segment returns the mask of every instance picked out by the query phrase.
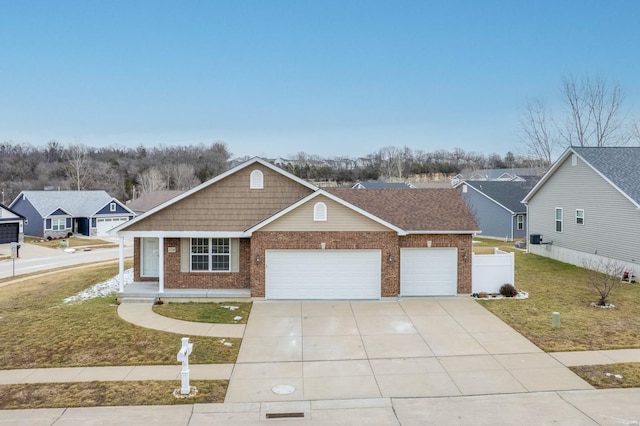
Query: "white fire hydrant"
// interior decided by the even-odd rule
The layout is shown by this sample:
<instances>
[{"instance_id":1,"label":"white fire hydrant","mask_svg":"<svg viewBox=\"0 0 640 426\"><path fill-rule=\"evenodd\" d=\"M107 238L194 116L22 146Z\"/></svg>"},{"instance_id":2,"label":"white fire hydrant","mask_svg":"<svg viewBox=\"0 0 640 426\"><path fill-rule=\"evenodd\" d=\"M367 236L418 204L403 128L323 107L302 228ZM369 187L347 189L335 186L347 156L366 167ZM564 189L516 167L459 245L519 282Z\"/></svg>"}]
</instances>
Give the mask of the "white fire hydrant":
<instances>
[{"instance_id":1,"label":"white fire hydrant","mask_svg":"<svg viewBox=\"0 0 640 426\"><path fill-rule=\"evenodd\" d=\"M193 347L193 343L189 343L189 338L184 336L181 340L182 342L182 346L177 355L177 361L182 362L181 379L181 388L180 393L183 395L187 395L190 393L189 374L189 355L191 354Z\"/></svg>"}]
</instances>

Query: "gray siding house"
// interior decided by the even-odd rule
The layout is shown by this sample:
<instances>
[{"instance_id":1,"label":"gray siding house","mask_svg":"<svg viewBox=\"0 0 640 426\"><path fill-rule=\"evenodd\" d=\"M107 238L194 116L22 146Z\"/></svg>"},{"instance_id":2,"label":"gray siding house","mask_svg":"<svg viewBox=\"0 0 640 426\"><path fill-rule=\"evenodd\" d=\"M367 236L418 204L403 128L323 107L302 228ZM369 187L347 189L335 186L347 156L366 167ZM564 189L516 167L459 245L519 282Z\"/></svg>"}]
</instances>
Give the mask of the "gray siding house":
<instances>
[{"instance_id":1,"label":"gray siding house","mask_svg":"<svg viewBox=\"0 0 640 426\"><path fill-rule=\"evenodd\" d=\"M482 236L503 239L509 241L517 239L526 239L527 235L526 228L526 208L522 200L533 186L532 182L522 179L515 181L500 181L496 180L464 181L454 187L462 196L467 206L474 216L482 231Z\"/></svg>"},{"instance_id":2,"label":"gray siding house","mask_svg":"<svg viewBox=\"0 0 640 426\"><path fill-rule=\"evenodd\" d=\"M530 236L530 252L580 266L587 260L613 259L626 265L636 276L640 275L640 177L638 168L640 164L640 147L571 147L566 150L540 181L523 199L528 208L528 228Z\"/></svg>"}]
</instances>

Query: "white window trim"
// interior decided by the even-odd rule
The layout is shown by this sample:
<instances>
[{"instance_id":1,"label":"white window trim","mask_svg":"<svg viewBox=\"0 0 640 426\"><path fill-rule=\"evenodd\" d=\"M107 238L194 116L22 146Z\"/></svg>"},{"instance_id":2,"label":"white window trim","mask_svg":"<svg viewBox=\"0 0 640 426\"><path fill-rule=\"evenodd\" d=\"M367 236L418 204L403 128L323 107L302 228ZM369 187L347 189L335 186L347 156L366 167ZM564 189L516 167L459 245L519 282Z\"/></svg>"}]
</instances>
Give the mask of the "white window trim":
<instances>
[{"instance_id":1,"label":"white window trim","mask_svg":"<svg viewBox=\"0 0 640 426\"><path fill-rule=\"evenodd\" d=\"M576 222L574 222L578 225L584 225L585 219L585 214L584 209L576 209ZM578 216L579 211L580 212L583 214L580 216ZM582 221L582 223L581 223L577 220L581 219Z\"/></svg>"},{"instance_id":2,"label":"white window trim","mask_svg":"<svg viewBox=\"0 0 640 426\"><path fill-rule=\"evenodd\" d=\"M560 233L562 233L564 229L563 218L564 214L563 212L563 208L560 208L556 207L554 213L554 228L555 232ZM558 219L558 210L560 213L560 219ZM558 221L560 224L560 230L558 230Z\"/></svg>"},{"instance_id":3,"label":"white window trim","mask_svg":"<svg viewBox=\"0 0 640 426\"><path fill-rule=\"evenodd\" d=\"M62 217L64 218L51 218L51 228L49 228L53 231L62 231L66 229L66 217ZM54 225L54 221L58 224L58 225L57 229ZM60 221L62 221L62 227L60 227Z\"/></svg>"},{"instance_id":4,"label":"white window trim","mask_svg":"<svg viewBox=\"0 0 640 426\"><path fill-rule=\"evenodd\" d=\"M313 208L313 220L316 221L327 221L327 207L325 203L323 202L316 202Z\"/></svg>"},{"instance_id":5,"label":"white window trim","mask_svg":"<svg viewBox=\"0 0 640 426\"><path fill-rule=\"evenodd\" d=\"M263 174L261 170L253 170L250 175L250 189L264 189L264 178Z\"/></svg>"},{"instance_id":6,"label":"white window trim","mask_svg":"<svg viewBox=\"0 0 640 426\"><path fill-rule=\"evenodd\" d=\"M517 215L516 216L516 229L519 230L524 230L524 215L520 214L519 214Z\"/></svg>"},{"instance_id":7,"label":"white window trim","mask_svg":"<svg viewBox=\"0 0 640 426\"><path fill-rule=\"evenodd\" d=\"M117 211L117 207L115 202L111 202L113 203L110 203L110 212L115 212Z\"/></svg>"},{"instance_id":8,"label":"white window trim","mask_svg":"<svg viewBox=\"0 0 640 426\"><path fill-rule=\"evenodd\" d=\"M195 273L227 273L232 272L232 246L230 238L191 238L189 241L189 271ZM224 270L216 270L212 269L213 262L212 258L214 255L219 256L227 256L229 260L228 263L228 269ZM208 260L209 270L194 270L192 264L193 266L193 256L202 256L204 255L208 256ZM208 240L208 253L193 253L193 239L203 239ZM229 248L228 253L212 253L213 244L212 240L222 239L227 240L227 244Z\"/></svg>"}]
</instances>

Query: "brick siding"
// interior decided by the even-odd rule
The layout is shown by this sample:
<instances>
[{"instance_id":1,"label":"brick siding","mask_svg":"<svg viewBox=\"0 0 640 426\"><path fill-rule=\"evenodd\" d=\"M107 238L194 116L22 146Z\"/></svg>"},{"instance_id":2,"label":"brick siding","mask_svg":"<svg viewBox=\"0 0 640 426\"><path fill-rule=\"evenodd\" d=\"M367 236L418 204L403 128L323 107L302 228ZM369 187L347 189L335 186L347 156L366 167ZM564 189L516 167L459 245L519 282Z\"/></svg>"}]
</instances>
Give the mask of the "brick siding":
<instances>
[{"instance_id":1,"label":"brick siding","mask_svg":"<svg viewBox=\"0 0 640 426\"><path fill-rule=\"evenodd\" d=\"M347 249L381 249L381 294L384 298L400 295L400 248L419 247L427 247L427 241L431 241L431 247L456 247L458 254L458 274L457 293L468 295L471 291L471 271L472 235L441 234L433 235L411 235L399 237L395 232L269 232L259 231L254 233L251 239L240 239L239 273L220 272L212 273L194 272L184 273L180 272L181 254L180 239L174 238L165 239L165 288L251 288L251 297L265 297L265 251L271 249L318 250L324 241L326 250ZM140 277L140 238L134 238L134 280L139 281L157 281L157 278L148 278ZM169 253L168 247L176 248L174 252ZM390 254L393 261L387 261ZM258 255L261 261L256 261Z\"/></svg>"}]
</instances>

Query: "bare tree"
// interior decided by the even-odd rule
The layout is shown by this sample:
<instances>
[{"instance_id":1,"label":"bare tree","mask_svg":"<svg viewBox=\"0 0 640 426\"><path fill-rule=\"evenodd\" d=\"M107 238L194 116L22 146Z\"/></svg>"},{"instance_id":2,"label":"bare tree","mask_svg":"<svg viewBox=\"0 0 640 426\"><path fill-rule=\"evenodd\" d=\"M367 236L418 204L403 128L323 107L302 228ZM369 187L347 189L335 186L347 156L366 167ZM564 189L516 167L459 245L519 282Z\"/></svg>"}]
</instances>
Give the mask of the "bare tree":
<instances>
[{"instance_id":1,"label":"bare tree","mask_svg":"<svg viewBox=\"0 0 640 426\"><path fill-rule=\"evenodd\" d=\"M555 126L551 115L544 102L539 99L534 99L528 102L525 113L521 116L520 121L522 130L522 134L520 138L527 148L528 152L537 159L542 160L548 165L552 163L555 151L557 150L559 143Z\"/></svg>"},{"instance_id":2,"label":"bare tree","mask_svg":"<svg viewBox=\"0 0 640 426\"><path fill-rule=\"evenodd\" d=\"M167 188L165 179L161 172L155 167L151 167L140 174L138 179L139 185L139 193L142 194L147 193L152 191L163 190Z\"/></svg>"},{"instance_id":3,"label":"bare tree","mask_svg":"<svg viewBox=\"0 0 640 426\"><path fill-rule=\"evenodd\" d=\"M196 177L196 168L191 164L176 164L173 168L173 189L184 190L191 189L199 183Z\"/></svg>"},{"instance_id":4,"label":"bare tree","mask_svg":"<svg viewBox=\"0 0 640 426\"><path fill-rule=\"evenodd\" d=\"M579 80L574 76L564 77L562 83L562 97L568 108L568 113L563 127L560 127L560 134L567 146L595 146L600 147L625 145L629 140L631 136L624 127L624 117L622 111L624 97L618 83L610 83L600 77L593 78L585 77Z\"/></svg>"},{"instance_id":5,"label":"bare tree","mask_svg":"<svg viewBox=\"0 0 640 426\"><path fill-rule=\"evenodd\" d=\"M404 150L394 146L387 146L379 150L380 168L381 173L384 177L391 178L395 177L402 178L405 172L405 162L406 150Z\"/></svg>"},{"instance_id":6,"label":"bare tree","mask_svg":"<svg viewBox=\"0 0 640 426\"><path fill-rule=\"evenodd\" d=\"M78 191L82 190L91 179L92 169L91 162L87 147L82 144L70 144L65 151L65 157L69 165L69 176L74 179L76 190Z\"/></svg>"},{"instance_id":7,"label":"bare tree","mask_svg":"<svg viewBox=\"0 0 640 426\"><path fill-rule=\"evenodd\" d=\"M588 76L579 79L575 75L562 78L560 96L566 108L562 114L554 116L543 101L535 99L529 102L521 119L521 139L530 154L538 159L550 164L557 149L572 146L593 146L597 147L614 146L625 146L634 136L634 122L630 123L623 110L624 96L619 85L599 77L592 78Z\"/></svg>"},{"instance_id":8,"label":"bare tree","mask_svg":"<svg viewBox=\"0 0 640 426\"><path fill-rule=\"evenodd\" d=\"M607 299L610 293L620 284L622 276L625 270L625 265L611 259L601 258L595 259L592 258L583 260L582 264L586 271L588 284L597 291L600 297L596 304L599 306L608 306Z\"/></svg>"}]
</instances>

